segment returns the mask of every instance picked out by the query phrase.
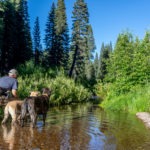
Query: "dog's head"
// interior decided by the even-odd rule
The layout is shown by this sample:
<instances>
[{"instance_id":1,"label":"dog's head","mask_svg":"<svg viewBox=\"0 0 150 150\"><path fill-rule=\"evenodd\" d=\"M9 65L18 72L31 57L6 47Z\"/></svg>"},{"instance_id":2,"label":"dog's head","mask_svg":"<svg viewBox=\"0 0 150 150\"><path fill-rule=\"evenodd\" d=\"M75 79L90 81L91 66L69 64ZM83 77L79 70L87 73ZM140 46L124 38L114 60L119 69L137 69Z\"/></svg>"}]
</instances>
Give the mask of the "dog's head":
<instances>
[{"instance_id":1,"label":"dog's head","mask_svg":"<svg viewBox=\"0 0 150 150\"><path fill-rule=\"evenodd\" d=\"M38 91L31 91L30 94L31 97L36 97L41 95L42 94Z\"/></svg>"},{"instance_id":2,"label":"dog's head","mask_svg":"<svg viewBox=\"0 0 150 150\"><path fill-rule=\"evenodd\" d=\"M43 88L42 91L42 95L46 95L46 96L50 97L51 93L51 90L48 88Z\"/></svg>"}]
</instances>

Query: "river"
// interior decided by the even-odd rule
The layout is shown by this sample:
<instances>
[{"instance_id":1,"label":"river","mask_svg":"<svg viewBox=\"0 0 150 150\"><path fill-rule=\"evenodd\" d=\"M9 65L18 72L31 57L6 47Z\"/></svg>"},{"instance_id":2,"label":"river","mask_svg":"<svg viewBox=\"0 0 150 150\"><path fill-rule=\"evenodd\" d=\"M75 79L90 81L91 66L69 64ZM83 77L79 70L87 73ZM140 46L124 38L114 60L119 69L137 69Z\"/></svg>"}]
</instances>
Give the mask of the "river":
<instances>
[{"instance_id":1,"label":"river","mask_svg":"<svg viewBox=\"0 0 150 150\"><path fill-rule=\"evenodd\" d=\"M121 112L117 112L105 111L98 106L87 103L87 104L67 106L55 107L50 108L46 121L46 125L44 127L40 117L39 118L35 128L30 128L30 123L26 123L24 128L17 125L12 127L9 121L6 125L0 125L0 150L150 150L150 129L147 129L141 121L134 115L126 113Z\"/></svg>"}]
</instances>

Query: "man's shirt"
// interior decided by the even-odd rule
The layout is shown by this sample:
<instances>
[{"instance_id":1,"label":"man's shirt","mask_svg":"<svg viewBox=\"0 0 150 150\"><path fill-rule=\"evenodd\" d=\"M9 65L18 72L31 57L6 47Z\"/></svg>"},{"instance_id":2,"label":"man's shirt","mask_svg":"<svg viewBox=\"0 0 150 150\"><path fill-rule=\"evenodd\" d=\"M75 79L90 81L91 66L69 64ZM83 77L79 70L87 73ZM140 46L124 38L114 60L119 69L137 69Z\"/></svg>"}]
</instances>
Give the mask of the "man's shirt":
<instances>
[{"instance_id":1,"label":"man's shirt","mask_svg":"<svg viewBox=\"0 0 150 150\"><path fill-rule=\"evenodd\" d=\"M5 89L12 90L12 89L16 90L18 87L18 83L17 79L7 76L3 76L5 77L1 77L0 80L0 87Z\"/></svg>"}]
</instances>

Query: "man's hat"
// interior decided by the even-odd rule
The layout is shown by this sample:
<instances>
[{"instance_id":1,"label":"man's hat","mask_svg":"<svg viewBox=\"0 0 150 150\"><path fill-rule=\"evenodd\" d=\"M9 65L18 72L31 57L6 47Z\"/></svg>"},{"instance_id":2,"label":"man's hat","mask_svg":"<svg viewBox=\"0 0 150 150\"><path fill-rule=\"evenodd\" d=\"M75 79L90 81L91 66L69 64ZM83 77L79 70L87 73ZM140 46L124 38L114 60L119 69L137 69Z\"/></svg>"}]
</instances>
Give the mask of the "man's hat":
<instances>
[{"instance_id":1,"label":"man's hat","mask_svg":"<svg viewBox=\"0 0 150 150\"><path fill-rule=\"evenodd\" d=\"M16 69L12 69L9 71L9 75L18 75L18 71Z\"/></svg>"}]
</instances>

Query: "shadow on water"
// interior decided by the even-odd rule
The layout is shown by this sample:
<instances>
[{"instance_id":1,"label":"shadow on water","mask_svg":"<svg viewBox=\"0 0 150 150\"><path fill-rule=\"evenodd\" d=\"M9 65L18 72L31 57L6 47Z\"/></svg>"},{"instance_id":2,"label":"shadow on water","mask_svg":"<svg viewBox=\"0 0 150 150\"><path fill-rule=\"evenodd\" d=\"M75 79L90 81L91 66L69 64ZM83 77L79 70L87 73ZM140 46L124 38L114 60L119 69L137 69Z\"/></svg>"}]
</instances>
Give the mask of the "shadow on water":
<instances>
[{"instance_id":1,"label":"shadow on water","mask_svg":"<svg viewBox=\"0 0 150 150\"><path fill-rule=\"evenodd\" d=\"M87 103L87 104L67 106L57 107L51 108L48 113L45 127L39 118L37 123L36 128L32 129L28 123L22 128L17 125L12 127L9 123L0 127L0 136L1 134L0 143L0 150L144 150L149 150L150 144L150 130L146 129L146 128L141 121L137 119L134 115L122 113L104 111L98 106Z\"/></svg>"}]
</instances>

